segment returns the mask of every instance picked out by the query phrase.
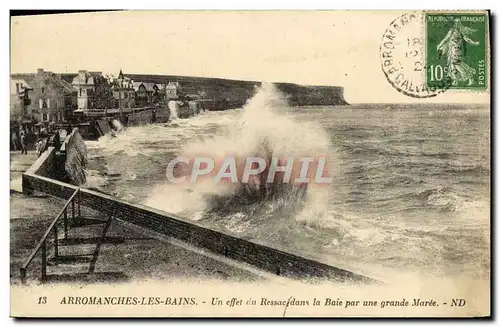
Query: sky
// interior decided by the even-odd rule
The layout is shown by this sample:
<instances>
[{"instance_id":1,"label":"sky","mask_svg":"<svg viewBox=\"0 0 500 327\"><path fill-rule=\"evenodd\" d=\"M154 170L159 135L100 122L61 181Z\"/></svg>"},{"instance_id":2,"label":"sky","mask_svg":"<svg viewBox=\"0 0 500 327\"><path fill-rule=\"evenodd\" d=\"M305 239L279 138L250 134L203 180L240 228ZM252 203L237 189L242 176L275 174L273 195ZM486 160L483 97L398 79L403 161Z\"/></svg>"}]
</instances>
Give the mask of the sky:
<instances>
[{"instance_id":1,"label":"sky","mask_svg":"<svg viewBox=\"0 0 500 327\"><path fill-rule=\"evenodd\" d=\"M489 93L457 92L448 91L430 99L415 99L399 93L387 81L382 73L379 49L383 34L391 22L402 13L395 11L368 12L364 11L260 11L256 12L240 11L225 12L193 11L132 11L128 12L118 12L12 17L11 22L11 73L22 73L35 72L39 68L55 72L75 72L81 69L117 74L121 68L126 73L163 74L214 77L248 80L323 85L337 85L345 87L345 98L349 103L396 102L458 102L489 103Z\"/></svg>"}]
</instances>

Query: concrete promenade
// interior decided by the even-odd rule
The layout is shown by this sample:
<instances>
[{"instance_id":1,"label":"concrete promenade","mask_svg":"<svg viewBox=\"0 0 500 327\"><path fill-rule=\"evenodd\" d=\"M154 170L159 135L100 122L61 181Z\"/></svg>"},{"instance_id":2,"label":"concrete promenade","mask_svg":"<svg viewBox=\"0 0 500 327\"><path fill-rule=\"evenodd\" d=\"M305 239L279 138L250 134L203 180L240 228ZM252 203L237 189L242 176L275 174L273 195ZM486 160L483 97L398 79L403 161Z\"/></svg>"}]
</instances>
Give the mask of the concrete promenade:
<instances>
[{"instance_id":1,"label":"concrete promenade","mask_svg":"<svg viewBox=\"0 0 500 327\"><path fill-rule=\"evenodd\" d=\"M28 154L21 154L21 151L10 151L10 188L11 192L17 192L22 193L22 181L21 177L23 172L24 172L36 161L37 157L35 150L28 150Z\"/></svg>"},{"instance_id":2,"label":"concrete promenade","mask_svg":"<svg viewBox=\"0 0 500 327\"><path fill-rule=\"evenodd\" d=\"M164 242L114 220L107 234L108 241L102 245L96 265L94 273L88 274L88 264L61 264L49 266L47 272L50 277L48 281L54 283L69 282L78 284L157 280L222 280L235 282L263 280L264 278L224 263L202 254L194 252L177 245ZM47 196L30 197L14 192L11 196L10 227L10 277L11 283L19 283L19 269L41 238L45 231L64 204L62 200ZM69 237L77 243L70 246L60 246L60 255L68 255L74 253L91 253L96 246L90 241L100 235L101 226L88 226L70 230ZM37 284L40 277L41 258L39 254L28 268L28 282ZM98 213L85 208L81 213L88 218L101 218Z\"/></svg>"}]
</instances>

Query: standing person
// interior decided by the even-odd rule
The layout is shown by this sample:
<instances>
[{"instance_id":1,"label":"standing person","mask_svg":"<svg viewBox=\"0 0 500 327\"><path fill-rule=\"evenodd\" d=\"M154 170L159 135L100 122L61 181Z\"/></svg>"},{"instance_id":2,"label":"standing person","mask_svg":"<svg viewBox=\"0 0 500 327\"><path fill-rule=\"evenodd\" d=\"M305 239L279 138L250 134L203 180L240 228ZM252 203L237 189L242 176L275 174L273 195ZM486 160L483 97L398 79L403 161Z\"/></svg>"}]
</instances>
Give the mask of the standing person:
<instances>
[{"instance_id":1,"label":"standing person","mask_svg":"<svg viewBox=\"0 0 500 327\"><path fill-rule=\"evenodd\" d=\"M59 151L60 147L60 137L59 130L56 130L54 136L53 140L55 149L57 150L55 151Z\"/></svg>"},{"instance_id":2,"label":"standing person","mask_svg":"<svg viewBox=\"0 0 500 327\"><path fill-rule=\"evenodd\" d=\"M40 129L40 136L43 137L47 137L48 135L48 133L47 128L45 124L42 124L41 128Z\"/></svg>"},{"instance_id":3,"label":"standing person","mask_svg":"<svg viewBox=\"0 0 500 327\"><path fill-rule=\"evenodd\" d=\"M42 152L42 148L43 144L42 139L37 139L36 144L36 153L38 158L40 156Z\"/></svg>"},{"instance_id":4,"label":"standing person","mask_svg":"<svg viewBox=\"0 0 500 327\"><path fill-rule=\"evenodd\" d=\"M17 131L13 130L9 133L11 133L12 146L12 150L14 151L17 151L17 137L16 132Z\"/></svg>"},{"instance_id":5,"label":"standing person","mask_svg":"<svg viewBox=\"0 0 500 327\"><path fill-rule=\"evenodd\" d=\"M27 150L26 137L24 130L23 132L22 130L20 139L21 147L21 154L27 154Z\"/></svg>"},{"instance_id":6,"label":"standing person","mask_svg":"<svg viewBox=\"0 0 500 327\"><path fill-rule=\"evenodd\" d=\"M17 144L18 140L17 133L15 129L12 129L11 131L11 135L12 147L13 151L17 151Z\"/></svg>"},{"instance_id":7,"label":"standing person","mask_svg":"<svg viewBox=\"0 0 500 327\"><path fill-rule=\"evenodd\" d=\"M34 126L33 129L34 139L38 141L40 137L39 128L38 126Z\"/></svg>"},{"instance_id":8,"label":"standing person","mask_svg":"<svg viewBox=\"0 0 500 327\"><path fill-rule=\"evenodd\" d=\"M33 124L34 123L30 123L28 128L29 134L29 141L32 142L36 141L37 138L35 136L35 130Z\"/></svg>"},{"instance_id":9,"label":"standing person","mask_svg":"<svg viewBox=\"0 0 500 327\"><path fill-rule=\"evenodd\" d=\"M24 133L25 135L25 133L24 129L22 125L20 125L19 128L19 140Z\"/></svg>"}]
</instances>

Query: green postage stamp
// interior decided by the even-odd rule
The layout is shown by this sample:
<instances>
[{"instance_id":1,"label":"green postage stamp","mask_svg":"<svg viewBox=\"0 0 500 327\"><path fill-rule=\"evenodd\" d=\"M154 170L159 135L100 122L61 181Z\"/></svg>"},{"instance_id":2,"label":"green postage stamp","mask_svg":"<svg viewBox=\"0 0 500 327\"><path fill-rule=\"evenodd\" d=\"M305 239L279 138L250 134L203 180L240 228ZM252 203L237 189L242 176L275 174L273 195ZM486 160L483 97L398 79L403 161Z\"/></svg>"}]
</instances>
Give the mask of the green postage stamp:
<instances>
[{"instance_id":1,"label":"green postage stamp","mask_svg":"<svg viewBox=\"0 0 500 327\"><path fill-rule=\"evenodd\" d=\"M462 12L452 11L447 12L437 11L414 11L405 13L394 18L383 34L380 46L381 67L388 82L399 92L405 95L416 98L424 98L433 97L449 90L478 92L488 90L489 86L489 13L485 11Z\"/></svg>"},{"instance_id":2,"label":"green postage stamp","mask_svg":"<svg viewBox=\"0 0 500 327\"><path fill-rule=\"evenodd\" d=\"M430 88L445 84L451 89L483 90L488 88L488 57L488 17L486 13L425 13L426 35L426 85Z\"/></svg>"}]
</instances>

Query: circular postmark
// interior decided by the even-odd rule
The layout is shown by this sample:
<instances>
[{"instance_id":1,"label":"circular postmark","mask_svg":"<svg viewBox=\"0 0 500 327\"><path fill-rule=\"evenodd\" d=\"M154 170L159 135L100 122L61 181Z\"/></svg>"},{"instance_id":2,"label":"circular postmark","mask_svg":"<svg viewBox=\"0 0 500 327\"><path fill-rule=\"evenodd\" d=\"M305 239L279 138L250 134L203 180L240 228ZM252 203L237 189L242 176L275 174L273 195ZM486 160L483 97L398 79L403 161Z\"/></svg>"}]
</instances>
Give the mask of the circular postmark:
<instances>
[{"instance_id":1,"label":"circular postmark","mask_svg":"<svg viewBox=\"0 0 500 327\"><path fill-rule=\"evenodd\" d=\"M438 83L429 84L426 80L425 49L426 42L425 27L425 18L423 13L417 12L412 12L401 15L391 22L389 26L384 33L380 47L380 55L382 71L390 84L399 92L408 96L416 98L426 98L435 96L443 92L450 87L450 80L444 79Z\"/></svg>"}]
</instances>

